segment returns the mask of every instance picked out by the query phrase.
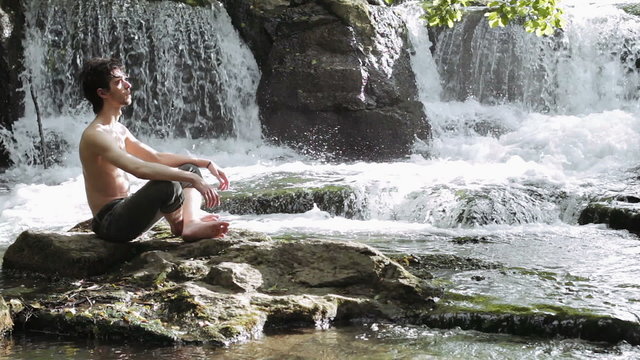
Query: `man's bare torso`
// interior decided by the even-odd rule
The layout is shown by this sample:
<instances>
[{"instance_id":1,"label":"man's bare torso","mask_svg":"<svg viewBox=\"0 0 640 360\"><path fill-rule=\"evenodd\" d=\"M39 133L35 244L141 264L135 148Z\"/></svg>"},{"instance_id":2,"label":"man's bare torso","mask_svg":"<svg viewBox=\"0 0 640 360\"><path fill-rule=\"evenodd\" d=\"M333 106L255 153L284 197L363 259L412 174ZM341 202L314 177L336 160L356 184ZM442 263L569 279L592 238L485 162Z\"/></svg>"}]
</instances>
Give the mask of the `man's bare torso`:
<instances>
[{"instance_id":1,"label":"man's bare torso","mask_svg":"<svg viewBox=\"0 0 640 360\"><path fill-rule=\"evenodd\" d=\"M81 139L79 149L80 160L82 164L87 200L94 216L101 208L110 201L128 196L130 185L126 173L112 164L106 161L101 154L97 153L92 140L96 137L104 137L115 143L120 149L125 151L126 128L122 124L118 123L111 125L103 125L94 121L85 130Z\"/></svg>"}]
</instances>

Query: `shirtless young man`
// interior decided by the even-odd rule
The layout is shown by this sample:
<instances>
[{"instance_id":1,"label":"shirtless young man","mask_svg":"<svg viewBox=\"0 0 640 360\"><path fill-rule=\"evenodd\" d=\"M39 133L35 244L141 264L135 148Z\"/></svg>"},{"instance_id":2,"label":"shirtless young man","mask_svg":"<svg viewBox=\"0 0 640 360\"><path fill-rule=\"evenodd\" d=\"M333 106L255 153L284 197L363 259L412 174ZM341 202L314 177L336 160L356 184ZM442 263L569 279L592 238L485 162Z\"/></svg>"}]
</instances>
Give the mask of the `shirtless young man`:
<instances>
[{"instance_id":1,"label":"shirtless young man","mask_svg":"<svg viewBox=\"0 0 640 360\"><path fill-rule=\"evenodd\" d=\"M80 77L85 97L90 101L97 116L84 131L78 148L82 165L87 199L93 215L92 229L102 239L117 242L131 241L147 230L163 216L169 222L172 232L189 242L206 238L222 237L227 233L229 223L219 220L217 215L212 214L201 216L200 208L203 198L207 207L219 206L220 198L215 189L203 180L199 168L205 168L219 180L219 190L227 190L229 182L224 172L210 160L156 151L134 137L124 125L119 122L122 108L131 104L131 87L121 63L116 59L94 58L85 64ZM151 180L135 193L130 195L127 173L139 178Z\"/></svg>"}]
</instances>

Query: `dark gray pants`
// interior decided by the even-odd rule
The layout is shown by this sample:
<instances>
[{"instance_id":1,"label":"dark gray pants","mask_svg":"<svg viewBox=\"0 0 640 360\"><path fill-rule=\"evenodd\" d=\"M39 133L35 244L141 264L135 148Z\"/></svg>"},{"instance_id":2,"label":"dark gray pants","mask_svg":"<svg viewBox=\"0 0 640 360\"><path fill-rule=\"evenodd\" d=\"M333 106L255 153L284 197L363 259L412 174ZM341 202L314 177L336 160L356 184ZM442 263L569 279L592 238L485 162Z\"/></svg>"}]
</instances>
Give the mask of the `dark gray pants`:
<instances>
[{"instance_id":1,"label":"dark gray pants","mask_svg":"<svg viewBox=\"0 0 640 360\"><path fill-rule=\"evenodd\" d=\"M127 242L136 238L150 228L164 215L175 211L181 207L184 201L183 188L191 187L190 183L170 181L151 180L135 193L125 198L116 199L103 206L93 219L92 230L102 239L114 242ZM202 177L199 168L192 164L184 164L178 168L195 173Z\"/></svg>"}]
</instances>

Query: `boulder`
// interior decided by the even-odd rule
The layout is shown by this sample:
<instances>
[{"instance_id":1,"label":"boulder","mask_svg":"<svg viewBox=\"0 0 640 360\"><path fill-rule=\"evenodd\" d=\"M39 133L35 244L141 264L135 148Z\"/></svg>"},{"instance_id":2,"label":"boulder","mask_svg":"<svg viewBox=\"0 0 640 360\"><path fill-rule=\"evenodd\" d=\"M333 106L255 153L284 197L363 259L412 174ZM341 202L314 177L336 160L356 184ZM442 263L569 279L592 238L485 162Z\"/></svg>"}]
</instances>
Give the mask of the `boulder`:
<instances>
[{"instance_id":1,"label":"boulder","mask_svg":"<svg viewBox=\"0 0 640 360\"><path fill-rule=\"evenodd\" d=\"M392 8L382 5L372 5L364 0L291 0L251 1L223 0L224 4L236 27L252 50L262 71L262 75L257 94L265 135L277 142L287 144L303 152L320 157L347 159L389 159L407 155L416 137L425 138L430 136L422 105L417 99L417 89L410 63L405 24Z\"/></svg>"},{"instance_id":2,"label":"boulder","mask_svg":"<svg viewBox=\"0 0 640 360\"><path fill-rule=\"evenodd\" d=\"M97 238L95 234L77 233L48 233L24 231L7 250L4 255L3 269L13 269L48 274L57 274L63 276L70 276L81 277L102 274L115 266L119 265L135 256L135 248L129 244L119 244L107 242Z\"/></svg>"},{"instance_id":3,"label":"boulder","mask_svg":"<svg viewBox=\"0 0 640 360\"><path fill-rule=\"evenodd\" d=\"M122 338L164 343L206 343L221 346L258 337L265 328L326 327L332 324L363 318L385 321L410 321L431 310L442 291L409 273L397 263L371 247L355 243L309 239L295 242L273 240L261 234L233 228L224 239L206 239L189 244L171 236L167 224L155 226L144 238L125 244L112 244L85 233L48 233L24 232L6 252L3 266L8 278L27 272L34 278L42 277L42 284L36 290L18 293L1 291L12 303L14 322L22 329L114 339ZM74 228L81 231L86 225Z\"/></svg>"},{"instance_id":4,"label":"boulder","mask_svg":"<svg viewBox=\"0 0 640 360\"><path fill-rule=\"evenodd\" d=\"M222 200L219 210L229 212L233 214L261 214L284 213L302 213L312 210L314 206L333 215L344 216L348 218L362 218L365 200L358 196L355 190L347 186L328 185L321 187L293 187L270 189L251 189L246 191L230 192L222 194Z\"/></svg>"},{"instance_id":5,"label":"boulder","mask_svg":"<svg viewBox=\"0 0 640 360\"><path fill-rule=\"evenodd\" d=\"M160 343L205 343L222 346L259 337L265 329L321 328L357 321L411 324L442 328L453 328L541 337L566 337L615 343L622 341L635 345L640 344L640 324L611 316L592 313L588 310L550 304L506 304L489 296L446 292L435 284L445 284L441 279L434 279L431 271L465 271L483 269L503 269L503 265L443 254L418 255L396 254L394 260L364 244L316 239L274 240L263 234L233 228L224 239L207 239L187 244L171 235L167 225L161 223L140 239L126 244L112 244L85 233L23 233L5 254L3 282L10 288L0 289L0 294L9 303L9 310L0 297L0 329L21 329L115 340L121 339ZM74 227L75 232L86 229L87 224ZM119 252L127 255L117 260L112 259Z\"/></svg>"},{"instance_id":6,"label":"boulder","mask_svg":"<svg viewBox=\"0 0 640 360\"><path fill-rule=\"evenodd\" d=\"M636 233L640 233L640 205L635 201L629 201L626 199L616 199L593 202L588 205L581 213L577 222L582 225L590 223L601 223L606 224L613 229L624 229Z\"/></svg>"}]
</instances>

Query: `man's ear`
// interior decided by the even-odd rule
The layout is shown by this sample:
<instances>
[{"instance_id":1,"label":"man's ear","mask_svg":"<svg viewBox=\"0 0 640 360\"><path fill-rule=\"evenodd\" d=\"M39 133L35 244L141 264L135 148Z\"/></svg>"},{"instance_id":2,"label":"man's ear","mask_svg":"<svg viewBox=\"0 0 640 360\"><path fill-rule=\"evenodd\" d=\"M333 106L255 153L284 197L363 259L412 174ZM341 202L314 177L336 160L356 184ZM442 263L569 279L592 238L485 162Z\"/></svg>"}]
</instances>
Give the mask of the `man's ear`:
<instances>
[{"instance_id":1,"label":"man's ear","mask_svg":"<svg viewBox=\"0 0 640 360\"><path fill-rule=\"evenodd\" d=\"M107 96L107 91L104 91L106 90L102 88L98 88L97 91L98 97L99 95L102 99L103 98Z\"/></svg>"}]
</instances>

